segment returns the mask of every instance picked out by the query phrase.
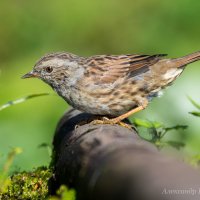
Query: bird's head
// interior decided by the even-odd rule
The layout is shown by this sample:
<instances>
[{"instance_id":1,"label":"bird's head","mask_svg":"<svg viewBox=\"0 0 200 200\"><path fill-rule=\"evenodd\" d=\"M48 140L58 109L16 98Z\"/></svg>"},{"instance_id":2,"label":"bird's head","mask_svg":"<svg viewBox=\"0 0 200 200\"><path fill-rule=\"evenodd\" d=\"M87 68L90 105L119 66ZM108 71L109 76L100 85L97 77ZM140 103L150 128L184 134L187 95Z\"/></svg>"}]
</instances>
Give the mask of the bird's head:
<instances>
[{"instance_id":1,"label":"bird's head","mask_svg":"<svg viewBox=\"0 0 200 200\"><path fill-rule=\"evenodd\" d=\"M79 65L79 61L81 58L73 54L67 53L53 53L44 56L37 62L33 68L34 69L23 76L21 77L24 78L38 78L42 80L54 88L64 83L67 84L73 84L73 80L77 75L77 70L80 74L84 72L80 71Z\"/></svg>"}]
</instances>

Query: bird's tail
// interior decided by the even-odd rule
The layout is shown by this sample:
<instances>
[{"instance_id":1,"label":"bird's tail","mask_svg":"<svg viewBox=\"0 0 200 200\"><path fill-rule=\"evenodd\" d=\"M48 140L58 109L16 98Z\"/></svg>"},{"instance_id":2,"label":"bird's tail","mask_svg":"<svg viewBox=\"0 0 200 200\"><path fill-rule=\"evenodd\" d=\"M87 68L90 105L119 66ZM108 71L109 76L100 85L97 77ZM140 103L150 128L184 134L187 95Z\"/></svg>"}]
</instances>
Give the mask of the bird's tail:
<instances>
[{"instance_id":1,"label":"bird's tail","mask_svg":"<svg viewBox=\"0 0 200 200\"><path fill-rule=\"evenodd\" d=\"M190 63L192 63L196 61L200 60L200 51L196 52L182 57L180 58L178 58L172 59L172 63L173 61L175 65L176 64L177 67L183 67Z\"/></svg>"}]
</instances>

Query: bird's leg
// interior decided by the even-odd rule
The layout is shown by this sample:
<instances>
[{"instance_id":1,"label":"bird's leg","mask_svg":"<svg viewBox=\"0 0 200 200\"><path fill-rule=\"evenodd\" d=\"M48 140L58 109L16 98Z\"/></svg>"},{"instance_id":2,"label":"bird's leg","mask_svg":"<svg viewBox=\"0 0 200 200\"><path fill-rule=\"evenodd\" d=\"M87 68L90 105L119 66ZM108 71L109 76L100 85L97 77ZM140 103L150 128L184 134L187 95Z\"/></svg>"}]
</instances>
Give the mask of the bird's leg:
<instances>
[{"instance_id":1,"label":"bird's leg","mask_svg":"<svg viewBox=\"0 0 200 200\"><path fill-rule=\"evenodd\" d=\"M146 108L148 104L148 102L146 102L146 103L137 107L122 115L118 117L110 119L109 118L103 117L103 119L101 120L96 120L92 121L92 124L118 124L124 127L131 129L132 127L130 125L123 122L121 121L124 120L126 118L127 118L131 115L142 110Z\"/></svg>"},{"instance_id":2,"label":"bird's leg","mask_svg":"<svg viewBox=\"0 0 200 200\"><path fill-rule=\"evenodd\" d=\"M145 109L147 107L148 103L147 103L143 105L141 105L135 108L124 114L112 119L108 119L110 120L115 124L119 123L120 122L126 118L127 118L131 115Z\"/></svg>"}]
</instances>

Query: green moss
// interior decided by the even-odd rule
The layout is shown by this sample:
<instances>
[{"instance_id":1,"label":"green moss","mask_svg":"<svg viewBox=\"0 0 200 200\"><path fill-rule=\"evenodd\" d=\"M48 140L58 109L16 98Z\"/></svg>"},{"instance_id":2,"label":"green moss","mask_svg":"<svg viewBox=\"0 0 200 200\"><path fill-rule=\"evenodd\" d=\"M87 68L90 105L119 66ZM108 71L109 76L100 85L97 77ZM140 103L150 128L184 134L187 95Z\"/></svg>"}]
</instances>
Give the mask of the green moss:
<instances>
[{"instance_id":1,"label":"green moss","mask_svg":"<svg viewBox=\"0 0 200 200\"><path fill-rule=\"evenodd\" d=\"M0 194L0 199L7 200L7 199L11 200L22 199L46 199L48 195L48 181L51 176L52 176L52 172L50 169L43 167L39 167L41 168L37 168L35 171L29 172L23 172L15 174L11 177L10 178L10 183L7 188L7 190L1 193Z\"/></svg>"},{"instance_id":2,"label":"green moss","mask_svg":"<svg viewBox=\"0 0 200 200\"><path fill-rule=\"evenodd\" d=\"M75 200L75 190L71 189L69 190L66 186L62 185L61 186L56 193L58 195L54 196L49 196L48 186L48 182L49 180L52 176L52 170L46 167L40 167L35 170L31 172L23 172L17 173L12 176L7 178L7 180L9 183L5 190L1 190L0 193L0 200L41 200L45 199L54 200Z\"/></svg>"}]
</instances>

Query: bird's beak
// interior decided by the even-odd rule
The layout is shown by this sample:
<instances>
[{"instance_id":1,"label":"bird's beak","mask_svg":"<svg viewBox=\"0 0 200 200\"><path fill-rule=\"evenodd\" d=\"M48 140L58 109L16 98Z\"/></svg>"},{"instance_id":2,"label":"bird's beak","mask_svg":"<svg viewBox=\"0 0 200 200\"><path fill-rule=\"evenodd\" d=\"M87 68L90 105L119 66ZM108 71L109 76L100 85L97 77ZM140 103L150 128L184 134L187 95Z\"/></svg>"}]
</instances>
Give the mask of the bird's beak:
<instances>
[{"instance_id":1,"label":"bird's beak","mask_svg":"<svg viewBox=\"0 0 200 200\"><path fill-rule=\"evenodd\" d=\"M22 79L29 78L37 78L38 76L38 74L36 72L32 71L30 72L29 72L21 77Z\"/></svg>"}]
</instances>

